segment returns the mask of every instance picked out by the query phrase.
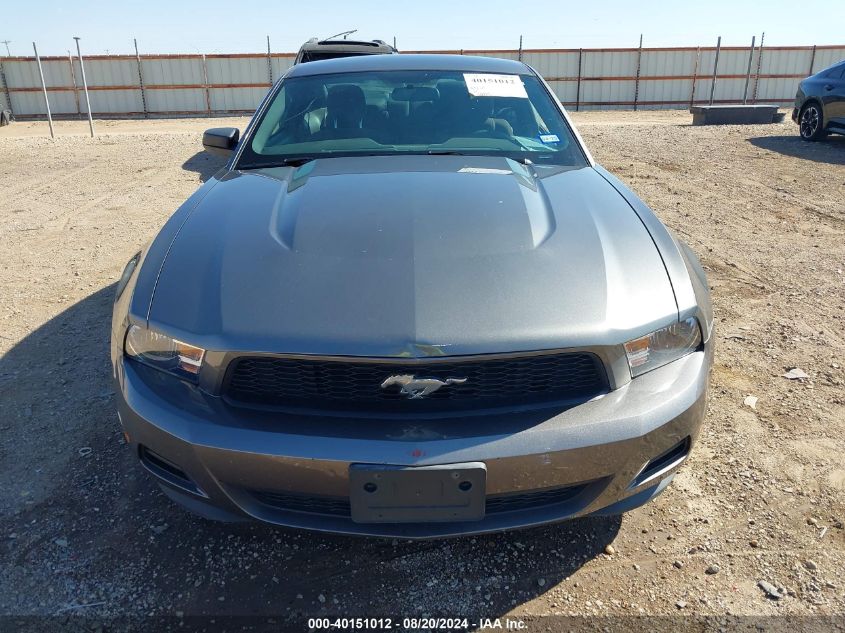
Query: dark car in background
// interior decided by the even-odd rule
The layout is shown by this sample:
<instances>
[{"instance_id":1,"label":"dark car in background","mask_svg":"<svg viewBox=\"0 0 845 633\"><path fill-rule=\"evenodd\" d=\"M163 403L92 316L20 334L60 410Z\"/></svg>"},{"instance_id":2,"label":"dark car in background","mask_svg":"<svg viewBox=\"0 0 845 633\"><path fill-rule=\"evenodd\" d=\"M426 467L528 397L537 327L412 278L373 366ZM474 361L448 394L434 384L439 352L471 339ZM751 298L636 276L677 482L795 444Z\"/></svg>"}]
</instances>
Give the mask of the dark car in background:
<instances>
[{"instance_id":1,"label":"dark car in background","mask_svg":"<svg viewBox=\"0 0 845 633\"><path fill-rule=\"evenodd\" d=\"M313 38L304 43L295 58L294 65L302 63L339 58L365 55L394 54L398 52L395 48L382 40L360 41L356 40L338 39L334 37L322 40Z\"/></svg>"},{"instance_id":2,"label":"dark car in background","mask_svg":"<svg viewBox=\"0 0 845 633\"><path fill-rule=\"evenodd\" d=\"M800 82L791 119L799 125L799 132L802 139L810 141L820 140L829 133L845 134L845 60L838 63L807 78Z\"/></svg>"}]
</instances>

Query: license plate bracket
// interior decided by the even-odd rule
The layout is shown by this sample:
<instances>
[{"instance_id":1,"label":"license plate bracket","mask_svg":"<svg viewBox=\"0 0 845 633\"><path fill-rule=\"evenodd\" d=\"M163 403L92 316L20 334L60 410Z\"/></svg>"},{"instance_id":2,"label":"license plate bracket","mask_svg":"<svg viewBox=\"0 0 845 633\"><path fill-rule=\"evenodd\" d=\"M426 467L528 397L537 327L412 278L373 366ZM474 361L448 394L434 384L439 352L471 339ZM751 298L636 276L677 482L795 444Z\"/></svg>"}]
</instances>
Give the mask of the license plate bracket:
<instances>
[{"instance_id":1,"label":"license plate bracket","mask_svg":"<svg viewBox=\"0 0 845 633\"><path fill-rule=\"evenodd\" d=\"M360 523L408 523L474 521L484 519L486 494L486 466L482 461L456 464L425 466L414 466L351 464L349 470L351 516L353 521Z\"/></svg>"}]
</instances>

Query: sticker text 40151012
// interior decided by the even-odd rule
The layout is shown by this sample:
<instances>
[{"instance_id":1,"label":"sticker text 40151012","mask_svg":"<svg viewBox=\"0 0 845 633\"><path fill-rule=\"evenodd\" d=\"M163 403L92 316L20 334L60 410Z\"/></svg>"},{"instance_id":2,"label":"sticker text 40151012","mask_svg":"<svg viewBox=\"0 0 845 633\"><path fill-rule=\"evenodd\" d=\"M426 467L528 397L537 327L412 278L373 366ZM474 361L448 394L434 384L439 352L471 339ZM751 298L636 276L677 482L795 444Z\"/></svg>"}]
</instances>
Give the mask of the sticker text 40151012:
<instances>
[{"instance_id":1,"label":"sticker text 40151012","mask_svg":"<svg viewBox=\"0 0 845 633\"><path fill-rule=\"evenodd\" d=\"M526 91L521 79L518 75L495 74L481 73L463 73L469 94L478 97L509 97L528 98Z\"/></svg>"}]
</instances>

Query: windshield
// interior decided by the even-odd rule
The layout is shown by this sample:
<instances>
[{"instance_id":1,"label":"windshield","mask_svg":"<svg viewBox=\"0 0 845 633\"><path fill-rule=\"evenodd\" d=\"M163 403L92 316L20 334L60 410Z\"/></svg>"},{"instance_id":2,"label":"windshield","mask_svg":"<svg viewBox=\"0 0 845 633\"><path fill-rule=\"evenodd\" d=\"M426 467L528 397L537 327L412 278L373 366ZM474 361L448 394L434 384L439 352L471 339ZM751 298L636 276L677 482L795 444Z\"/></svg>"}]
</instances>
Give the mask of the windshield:
<instances>
[{"instance_id":1,"label":"windshield","mask_svg":"<svg viewBox=\"0 0 845 633\"><path fill-rule=\"evenodd\" d=\"M542 164L584 166L586 162L564 119L540 81L533 75L470 73L447 71L375 71L305 76L285 80L262 115L244 148L237 167L243 169L288 164L308 159L350 155L449 154L500 156Z\"/></svg>"}]
</instances>

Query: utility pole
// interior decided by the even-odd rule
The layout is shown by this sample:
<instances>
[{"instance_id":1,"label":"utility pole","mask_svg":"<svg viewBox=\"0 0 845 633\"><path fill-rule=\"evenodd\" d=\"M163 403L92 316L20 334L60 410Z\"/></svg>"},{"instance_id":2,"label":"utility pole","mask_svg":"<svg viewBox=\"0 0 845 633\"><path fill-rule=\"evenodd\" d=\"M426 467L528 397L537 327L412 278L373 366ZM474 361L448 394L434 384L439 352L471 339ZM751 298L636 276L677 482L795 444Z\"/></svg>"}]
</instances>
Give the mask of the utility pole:
<instances>
[{"instance_id":1,"label":"utility pole","mask_svg":"<svg viewBox=\"0 0 845 633\"><path fill-rule=\"evenodd\" d=\"M11 57L9 46L9 44L12 42L9 40L3 40L2 42L6 47L7 53L7 57Z\"/></svg>"}]
</instances>

